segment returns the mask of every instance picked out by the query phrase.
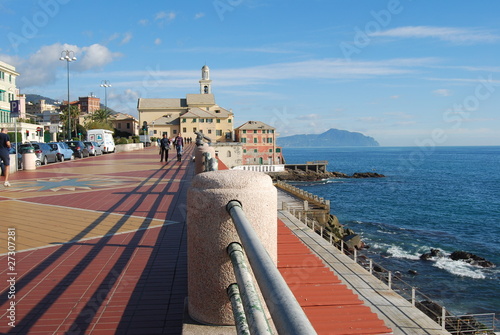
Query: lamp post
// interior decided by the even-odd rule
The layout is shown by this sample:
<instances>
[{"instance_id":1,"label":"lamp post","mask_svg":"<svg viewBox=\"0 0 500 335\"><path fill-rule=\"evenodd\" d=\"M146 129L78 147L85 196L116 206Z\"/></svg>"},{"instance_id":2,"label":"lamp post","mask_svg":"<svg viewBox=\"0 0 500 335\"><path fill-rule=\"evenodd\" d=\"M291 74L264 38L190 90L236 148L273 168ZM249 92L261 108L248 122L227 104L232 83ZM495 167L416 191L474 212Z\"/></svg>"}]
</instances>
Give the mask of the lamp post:
<instances>
[{"instance_id":1,"label":"lamp post","mask_svg":"<svg viewBox=\"0 0 500 335\"><path fill-rule=\"evenodd\" d=\"M65 50L61 52L61 54L60 61L67 61L67 80L68 108L68 140L71 140L71 123L70 104L70 91L69 78L70 80L69 73L69 63L72 61L76 61L77 59L74 52L70 50Z\"/></svg>"},{"instance_id":2,"label":"lamp post","mask_svg":"<svg viewBox=\"0 0 500 335\"><path fill-rule=\"evenodd\" d=\"M107 112L107 88L112 86L108 80L102 80L101 83L100 87L104 87L105 91L105 109Z\"/></svg>"}]
</instances>

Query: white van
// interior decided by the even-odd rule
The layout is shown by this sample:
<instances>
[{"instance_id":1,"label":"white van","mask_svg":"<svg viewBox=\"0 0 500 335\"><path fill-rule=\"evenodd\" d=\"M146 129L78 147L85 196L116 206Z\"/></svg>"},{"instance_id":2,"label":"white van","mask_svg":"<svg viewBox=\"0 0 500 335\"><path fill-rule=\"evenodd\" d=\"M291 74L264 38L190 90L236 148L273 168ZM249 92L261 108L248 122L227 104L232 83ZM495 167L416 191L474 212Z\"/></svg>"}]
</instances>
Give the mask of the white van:
<instances>
[{"instance_id":1,"label":"white van","mask_svg":"<svg viewBox=\"0 0 500 335\"><path fill-rule=\"evenodd\" d=\"M109 130L105 129L91 129L93 130L88 130L87 135L87 141L91 141L96 142L102 147L103 153L108 153L115 152L115 145L113 137L113 132Z\"/></svg>"}]
</instances>

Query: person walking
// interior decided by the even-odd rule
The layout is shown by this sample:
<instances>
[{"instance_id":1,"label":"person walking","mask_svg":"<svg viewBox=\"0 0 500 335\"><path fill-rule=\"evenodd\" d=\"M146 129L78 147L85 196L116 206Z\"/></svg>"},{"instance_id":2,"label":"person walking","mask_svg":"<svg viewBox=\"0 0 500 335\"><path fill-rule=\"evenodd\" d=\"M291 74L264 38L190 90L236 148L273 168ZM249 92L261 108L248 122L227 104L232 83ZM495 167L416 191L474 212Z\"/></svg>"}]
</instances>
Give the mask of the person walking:
<instances>
[{"instance_id":1,"label":"person walking","mask_svg":"<svg viewBox=\"0 0 500 335\"><path fill-rule=\"evenodd\" d=\"M0 131L0 161L3 163L4 167L4 186L6 187L10 187L11 185L8 180L9 176L10 168L9 169L10 163L10 159L9 150L11 146L10 139L9 137L7 128L2 128Z\"/></svg>"},{"instance_id":2,"label":"person walking","mask_svg":"<svg viewBox=\"0 0 500 335\"><path fill-rule=\"evenodd\" d=\"M169 162L168 161L168 154L170 146L170 141L167 136L167 134L163 134L163 138L160 141L160 162L163 162L163 159L165 159L165 163Z\"/></svg>"},{"instance_id":3,"label":"person walking","mask_svg":"<svg viewBox=\"0 0 500 335\"><path fill-rule=\"evenodd\" d=\"M181 160L182 154L183 152L184 140L181 133L179 133L175 138L173 141L175 147L177 152L177 161L180 162Z\"/></svg>"}]
</instances>

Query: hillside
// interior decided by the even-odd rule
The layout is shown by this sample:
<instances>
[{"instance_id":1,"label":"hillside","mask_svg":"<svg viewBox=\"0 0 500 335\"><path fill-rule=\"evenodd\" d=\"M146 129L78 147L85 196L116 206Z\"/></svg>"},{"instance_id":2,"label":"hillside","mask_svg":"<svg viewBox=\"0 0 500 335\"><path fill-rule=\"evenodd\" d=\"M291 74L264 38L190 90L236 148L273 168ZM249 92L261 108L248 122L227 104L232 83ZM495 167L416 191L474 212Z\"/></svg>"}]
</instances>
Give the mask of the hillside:
<instances>
[{"instance_id":1,"label":"hillside","mask_svg":"<svg viewBox=\"0 0 500 335\"><path fill-rule=\"evenodd\" d=\"M277 145L284 147L327 147L350 146L371 146L369 147L379 146L379 143L373 138L357 132L351 132L333 128L321 134L309 134L295 135L283 137L279 137L277 140Z\"/></svg>"},{"instance_id":2,"label":"hillside","mask_svg":"<svg viewBox=\"0 0 500 335\"><path fill-rule=\"evenodd\" d=\"M37 94L26 94L26 103L30 102L34 104L39 103L43 98L47 104L58 105L62 102L60 102L51 98L42 96ZM108 106L107 108L111 113L112 114L117 114L117 112L112 109ZM105 109L105 107L101 102L100 107L101 109Z\"/></svg>"}]
</instances>

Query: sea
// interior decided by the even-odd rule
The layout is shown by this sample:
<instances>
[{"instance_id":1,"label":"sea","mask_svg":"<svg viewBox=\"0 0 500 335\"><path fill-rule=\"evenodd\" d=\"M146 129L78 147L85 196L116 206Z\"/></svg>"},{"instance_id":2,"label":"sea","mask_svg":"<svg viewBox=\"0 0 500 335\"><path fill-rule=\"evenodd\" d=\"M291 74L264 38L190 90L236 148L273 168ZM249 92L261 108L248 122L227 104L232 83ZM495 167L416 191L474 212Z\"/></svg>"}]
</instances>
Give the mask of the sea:
<instances>
[{"instance_id":1,"label":"sea","mask_svg":"<svg viewBox=\"0 0 500 335\"><path fill-rule=\"evenodd\" d=\"M386 178L350 179L331 179L314 182L295 182L294 185L331 201L331 214L335 215L343 225L354 230L368 246L363 252L375 262L399 275L406 282L456 315L469 314L496 313L496 317L500 317L500 146L486 146L482 147L348 147L326 148L282 148L287 164L327 160L328 170L352 174L356 172L374 172L383 174ZM460 261L453 261L448 256L456 250L467 251L494 263L494 268L483 268ZM426 261L420 259L420 255L429 252L431 248L441 250L442 255Z\"/></svg>"}]
</instances>

